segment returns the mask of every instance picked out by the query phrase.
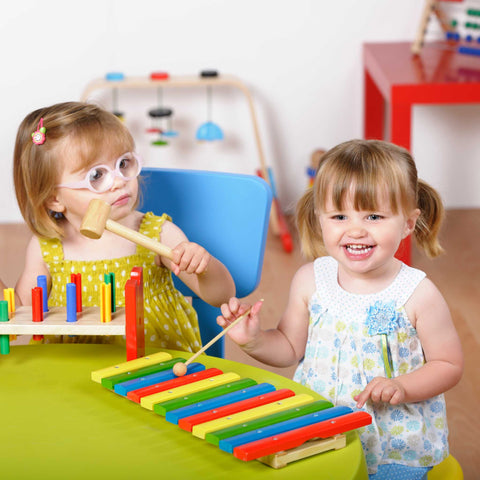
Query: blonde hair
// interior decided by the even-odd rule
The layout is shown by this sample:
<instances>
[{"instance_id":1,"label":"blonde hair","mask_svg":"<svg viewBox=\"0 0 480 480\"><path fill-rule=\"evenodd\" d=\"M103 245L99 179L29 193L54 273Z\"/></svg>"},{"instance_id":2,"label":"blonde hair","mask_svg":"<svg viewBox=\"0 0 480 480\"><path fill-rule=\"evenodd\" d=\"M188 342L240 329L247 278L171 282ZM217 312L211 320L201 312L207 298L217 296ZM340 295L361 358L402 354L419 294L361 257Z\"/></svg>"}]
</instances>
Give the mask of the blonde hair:
<instances>
[{"instance_id":1,"label":"blonde hair","mask_svg":"<svg viewBox=\"0 0 480 480\"><path fill-rule=\"evenodd\" d=\"M429 257L434 257L443 252L438 240L438 235L444 216L444 208L438 192L424 181L418 179L416 165L410 153L405 149L388 142L373 140L352 140L340 144L326 152L322 157L318 167L313 186L306 191L297 205L296 217L302 250L306 257L312 259L326 254L317 213L324 209L328 194L337 209L341 210L348 194L353 190L353 202L356 210L376 210L381 193L387 193L393 213L401 212L407 214L417 207L421 211L412 236Z\"/></svg>"},{"instance_id":2,"label":"blonde hair","mask_svg":"<svg viewBox=\"0 0 480 480\"><path fill-rule=\"evenodd\" d=\"M62 155L73 150L78 171L98 163L99 156L103 153L119 156L124 153L134 150L134 141L127 129L117 117L95 105L78 102L66 102L39 109L27 115L20 125L17 134L14 152L14 182L17 201L22 214L31 231L39 237L50 238L63 238L62 222L47 206L50 200L54 197L64 166ZM32 142L32 134L37 128L41 118L46 129L46 141L38 146Z\"/></svg>"}]
</instances>

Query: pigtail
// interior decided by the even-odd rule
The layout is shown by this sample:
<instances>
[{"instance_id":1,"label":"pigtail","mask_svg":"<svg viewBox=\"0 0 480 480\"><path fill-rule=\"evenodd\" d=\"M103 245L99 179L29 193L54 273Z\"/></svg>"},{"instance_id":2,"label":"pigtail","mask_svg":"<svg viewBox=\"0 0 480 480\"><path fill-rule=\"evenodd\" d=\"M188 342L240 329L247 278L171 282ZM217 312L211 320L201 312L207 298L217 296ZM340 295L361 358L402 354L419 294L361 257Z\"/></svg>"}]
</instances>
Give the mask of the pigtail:
<instances>
[{"instance_id":1,"label":"pigtail","mask_svg":"<svg viewBox=\"0 0 480 480\"><path fill-rule=\"evenodd\" d=\"M429 258L438 256L444 251L438 240L438 236L444 217L444 208L440 196L436 190L424 181L419 179L418 182L418 207L421 212L416 224L414 235L417 243L425 252Z\"/></svg>"},{"instance_id":2,"label":"pigtail","mask_svg":"<svg viewBox=\"0 0 480 480\"><path fill-rule=\"evenodd\" d=\"M309 187L297 203L296 212L296 217L297 227L299 234L301 249L305 257L312 260L320 256L324 256L326 253L324 249L320 226L315 210L313 187Z\"/></svg>"}]
</instances>

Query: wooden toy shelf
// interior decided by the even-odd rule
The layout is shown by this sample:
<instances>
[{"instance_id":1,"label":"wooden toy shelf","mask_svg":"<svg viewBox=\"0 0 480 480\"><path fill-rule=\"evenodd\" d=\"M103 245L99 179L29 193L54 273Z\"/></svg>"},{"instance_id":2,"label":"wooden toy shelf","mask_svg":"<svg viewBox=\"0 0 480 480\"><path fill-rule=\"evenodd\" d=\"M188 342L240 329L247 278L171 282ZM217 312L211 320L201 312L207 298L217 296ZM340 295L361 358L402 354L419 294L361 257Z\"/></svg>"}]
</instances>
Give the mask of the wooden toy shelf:
<instances>
[{"instance_id":1,"label":"wooden toy shelf","mask_svg":"<svg viewBox=\"0 0 480 480\"><path fill-rule=\"evenodd\" d=\"M266 164L264 152L259 132L258 123L252 96L246 85L241 81L235 77L223 74L213 77L189 76L169 76L163 79L152 79L148 77L125 77L119 80L96 79L90 82L86 87L81 96L81 101L88 101L93 92L101 90L120 89L169 88L183 88L217 86L225 86L238 89L243 93L247 102L251 119L259 161L259 172L264 180L268 183L274 192L274 197L276 197L274 187L269 169ZM292 247L292 240L286 223L276 198L274 198L271 211L270 222L273 233L280 236L285 251L291 251Z\"/></svg>"}]
</instances>

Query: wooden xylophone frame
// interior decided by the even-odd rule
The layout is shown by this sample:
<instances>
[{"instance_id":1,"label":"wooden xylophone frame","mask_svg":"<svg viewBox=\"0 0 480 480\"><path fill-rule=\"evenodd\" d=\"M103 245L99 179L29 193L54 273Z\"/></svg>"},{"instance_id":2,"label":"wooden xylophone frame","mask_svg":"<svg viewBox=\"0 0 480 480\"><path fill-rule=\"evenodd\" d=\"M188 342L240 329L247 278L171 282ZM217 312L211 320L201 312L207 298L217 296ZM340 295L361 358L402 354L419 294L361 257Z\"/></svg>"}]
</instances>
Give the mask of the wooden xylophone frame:
<instances>
[{"instance_id":1,"label":"wooden xylophone frame","mask_svg":"<svg viewBox=\"0 0 480 480\"><path fill-rule=\"evenodd\" d=\"M202 364L194 362L188 365L186 376L176 377L172 370L174 363L185 362L185 358L173 358L168 352L159 352L154 354L92 372L91 379L113 392L163 416L168 421L244 461L257 460L274 468L281 468L294 461L333 449L343 448L346 444L345 432L371 424L371 415L362 411L353 412L349 407L334 407L329 401L317 400L317 395L301 394L297 395L290 389L277 389L274 385L243 378L232 372L225 373L215 368L207 368Z\"/></svg>"}]
</instances>

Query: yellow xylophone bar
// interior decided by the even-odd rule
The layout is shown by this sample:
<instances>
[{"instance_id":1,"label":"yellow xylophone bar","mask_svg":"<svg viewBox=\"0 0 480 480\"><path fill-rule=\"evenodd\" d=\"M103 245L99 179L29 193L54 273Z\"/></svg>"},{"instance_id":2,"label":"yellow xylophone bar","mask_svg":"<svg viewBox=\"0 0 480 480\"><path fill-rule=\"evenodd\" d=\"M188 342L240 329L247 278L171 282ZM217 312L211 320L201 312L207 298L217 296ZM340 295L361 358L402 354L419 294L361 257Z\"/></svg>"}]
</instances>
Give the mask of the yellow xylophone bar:
<instances>
[{"instance_id":1,"label":"yellow xylophone bar","mask_svg":"<svg viewBox=\"0 0 480 480\"><path fill-rule=\"evenodd\" d=\"M163 352L159 352L154 354L136 359L113 366L91 372L91 379L99 384L103 380L101 379L135 370L172 359L172 357L169 353Z\"/></svg>"},{"instance_id":2,"label":"yellow xylophone bar","mask_svg":"<svg viewBox=\"0 0 480 480\"><path fill-rule=\"evenodd\" d=\"M307 394L302 394L254 408L214 420L193 426L192 434L198 438L205 439L206 434L218 430L276 413L312 402L314 398Z\"/></svg>"},{"instance_id":3,"label":"yellow xylophone bar","mask_svg":"<svg viewBox=\"0 0 480 480\"><path fill-rule=\"evenodd\" d=\"M141 406L150 410L153 410L155 404L168 401L178 397L188 395L221 385L227 384L227 383L238 380L241 378L238 374L230 372L230 373L223 374L212 377L189 384L178 387L162 392L147 396L141 398Z\"/></svg>"}]
</instances>

